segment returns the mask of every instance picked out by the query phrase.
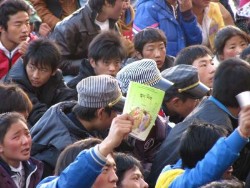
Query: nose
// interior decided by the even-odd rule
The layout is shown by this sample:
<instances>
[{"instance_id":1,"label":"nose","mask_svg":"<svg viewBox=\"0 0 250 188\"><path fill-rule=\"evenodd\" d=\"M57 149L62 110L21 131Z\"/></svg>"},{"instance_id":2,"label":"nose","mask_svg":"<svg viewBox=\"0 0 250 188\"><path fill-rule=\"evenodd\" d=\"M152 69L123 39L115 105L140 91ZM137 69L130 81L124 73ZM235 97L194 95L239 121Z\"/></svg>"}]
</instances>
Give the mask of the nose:
<instances>
[{"instance_id":1,"label":"nose","mask_svg":"<svg viewBox=\"0 0 250 188\"><path fill-rule=\"evenodd\" d=\"M210 63L209 66L209 72L210 74L215 72L216 69L214 63Z\"/></svg>"},{"instance_id":2,"label":"nose","mask_svg":"<svg viewBox=\"0 0 250 188\"><path fill-rule=\"evenodd\" d=\"M143 188L148 188L149 187L148 184L143 180L145 179L141 179L140 183L140 187Z\"/></svg>"},{"instance_id":3,"label":"nose","mask_svg":"<svg viewBox=\"0 0 250 188\"><path fill-rule=\"evenodd\" d=\"M160 50L159 49L155 49L154 52L154 56L156 57L160 57Z\"/></svg>"},{"instance_id":4,"label":"nose","mask_svg":"<svg viewBox=\"0 0 250 188\"><path fill-rule=\"evenodd\" d=\"M35 77L36 79L39 78L39 70L37 68L36 71L35 69L32 75L34 79Z\"/></svg>"},{"instance_id":5,"label":"nose","mask_svg":"<svg viewBox=\"0 0 250 188\"><path fill-rule=\"evenodd\" d=\"M113 183L116 183L118 180L118 178L114 169L113 168L110 172L109 177L109 181Z\"/></svg>"},{"instance_id":6,"label":"nose","mask_svg":"<svg viewBox=\"0 0 250 188\"><path fill-rule=\"evenodd\" d=\"M22 31L24 33L28 33L30 29L30 25L26 24L23 24L21 32Z\"/></svg>"},{"instance_id":7,"label":"nose","mask_svg":"<svg viewBox=\"0 0 250 188\"><path fill-rule=\"evenodd\" d=\"M28 139L30 139L25 135L23 135L22 137L22 141L21 139L23 145L26 145L28 143Z\"/></svg>"}]
</instances>

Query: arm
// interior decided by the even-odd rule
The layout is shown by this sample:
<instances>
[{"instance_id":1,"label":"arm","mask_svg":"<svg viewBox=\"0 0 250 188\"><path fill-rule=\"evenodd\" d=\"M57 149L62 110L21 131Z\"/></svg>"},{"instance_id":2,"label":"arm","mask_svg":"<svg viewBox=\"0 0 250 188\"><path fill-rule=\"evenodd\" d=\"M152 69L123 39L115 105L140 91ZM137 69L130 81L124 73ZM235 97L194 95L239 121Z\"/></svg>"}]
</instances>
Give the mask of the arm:
<instances>
[{"instance_id":1,"label":"arm","mask_svg":"<svg viewBox=\"0 0 250 188\"><path fill-rule=\"evenodd\" d=\"M30 0L37 12L39 16L42 20L42 21L46 23L52 28L54 28L56 24L56 23L60 21L60 19L53 15L53 14L48 8L46 4L45 0Z\"/></svg>"}]
</instances>

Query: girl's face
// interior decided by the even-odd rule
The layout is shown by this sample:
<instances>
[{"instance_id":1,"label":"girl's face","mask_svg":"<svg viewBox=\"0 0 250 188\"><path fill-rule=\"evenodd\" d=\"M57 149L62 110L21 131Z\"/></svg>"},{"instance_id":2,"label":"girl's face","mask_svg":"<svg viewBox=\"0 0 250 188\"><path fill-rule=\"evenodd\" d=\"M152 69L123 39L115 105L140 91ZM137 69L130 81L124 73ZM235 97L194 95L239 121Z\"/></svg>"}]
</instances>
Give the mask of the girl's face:
<instances>
[{"instance_id":1,"label":"girl's face","mask_svg":"<svg viewBox=\"0 0 250 188\"><path fill-rule=\"evenodd\" d=\"M8 164L14 167L18 167L20 163L20 161L28 160L30 157L31 144L32 142L29 130L26 124L20 120L15 123L13 123L7 131L7 132L3 140L3 143L0 144L0 157Z\"/></svg>"},{"instance_id":2,"label":"girl's face","mask_svg":"<svg viewBox=\"0 0 250 188\"><path fill-rule=\"evenodd\" d=\"M220 60L225 60L229 58L238 56L248 45L248 42L244 40L245 39L238 35L236 36L234 36L227 40L224 47L223 52L222 56L221 54L220 56Z\"/></svg>"}]
</instances>

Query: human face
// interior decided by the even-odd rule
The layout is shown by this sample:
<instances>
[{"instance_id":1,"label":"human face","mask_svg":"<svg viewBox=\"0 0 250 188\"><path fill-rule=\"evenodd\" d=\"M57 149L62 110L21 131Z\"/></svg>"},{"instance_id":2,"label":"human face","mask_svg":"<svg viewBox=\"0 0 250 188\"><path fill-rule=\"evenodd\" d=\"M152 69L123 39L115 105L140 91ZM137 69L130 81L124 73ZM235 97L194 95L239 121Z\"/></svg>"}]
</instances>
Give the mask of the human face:
<instances>
[{"instance_id":1,"label":"human face","mask_svg":"<svg viewBox=\"0 0 250 188\"><path fill-rule=\"evenodd\" d=\"M0 27L0 33L1 31L0 39L5 48L11 51L17 47L22 41L26 41L28 38L30 32L29 17L28 13L23 11L21 11L17 13L9 16L9 20L7 23L7 30L3 29L5 28Z\"/></svg>"},{"instance_id":2,"label":"human face","mask_svg":"<svg viewBox=\"0 0 250 188\"><path fill-rule=\"evenodd\" d=\"M210 0L192 0L192 2L193 6L199 8L203 9L209 6Z\"/></svg>"},{"instance_id":3,"label":"human face","mask_svg":"<svg viewBox=\"0 0 250 188\"><path fill-rule=\"evenodd\" d=\"M134 168L127 170L124 175L122 182L121 180L121 186L119 187L124 188L148 188L148 184L145 182L141 172L138 167L134 167Z\"/></svg>"},{"instance_id":4,"label":"human face","mask_svg":"<svg viewBox=\"0 0 250 188\"><path fill-rule=\"evenodd\" d=\"M92 59L90 59L90 63L93 68L96 75L100 75L105 74L110 75L115 77L119 70L120 70L121 66L121 59L117 58L116 59L112 59L104 61L105 60L101 60L95 61Z\"/></svg>"},{"instance_id":5,"label":"human face","mask_svg":"<svg viewBox=\"0 0 250 188\"><path fill-rule=\"evenodd\" d=\"M116 184L118 180L118 178L116 174L116 166L113 156L109 154L107 157L107 161L105 166L103 168L101 173L96 179L92 187L93 188L115 188L117 187Z\"/></svg>"},{"instance_id":6,"label":"human face","mask_svg":"<svg viewBox=\"0 0 250 188\"><path fill-rule=\"evenodd\" d=\"M47 66L42 67L40 66L35 66L35 64L30 60L27 65L26 67L26 71L28 76L28 78L32 86L37 88L42 86L46 83L47 83L51 76L55 74L55 72L52 72L52 71L51 67Z\"/></svg>"},{"instance_id":7,"label":"human face","mask_svg":"<svg viewBox=\"0 0 250 188\"><path fill-rule=\"evenodd\" d=\"M206 56L199 58L198 58L194 61L192 65L198 69L198 73L200 81L207 86L207 87L212 88L214 76L215 70L215 66L210 55L206 55Z\"/></svg>"},{"instance_id":8,"label":"human face","mask_svg":"<svg viewBox=\"0 0 250 188\"><path fill-rule=\"evenodd\" d=\"M156 61L158 69L161 69L164 64L166 55L166 48L164 42L151 42L153 43L148 43L144 45L142 53L142 57L145 58L152 59Z\"/></svg>"},{"instance_id":9,"label":"human face","mask_svg":"<svg viewBox=\"0 0 250 188\"><path fill-rule=\"evenodd\" d=\"M114 5L107 4L110 6L107 6L106 12L108 16L108 18L116 20L118 20L122 14L127 9L128 3L123 0L116 0Z\"/></svg>"},{"instance_id":10,"label":"human face","mask_svg":"<svg viewBox=\"0 0 250 188\"><path fill-rule=\"evenodd\" d=\"M237 35L238 36L234 36L227 40L224 47L223 52L223 54L219 56L221 60L225 60L229 58L239 56L242 51L248 46L248 44L242 37Z\"/></svg>"},{"instance_id":11,"label":"human face","mask_svg":"<svg viewBox=\"0 0 250 188\"><path fill-rule=\"evenodd\" d=\"M14 167L18 167L20 163L20 161L28 160L30 157L31 144L32 142L29 130L26 124L20 120L12 124L6 134L3 140L3 143L0 144L0 155L3 160L8 164Z\"/></svg>"}]
</instances>

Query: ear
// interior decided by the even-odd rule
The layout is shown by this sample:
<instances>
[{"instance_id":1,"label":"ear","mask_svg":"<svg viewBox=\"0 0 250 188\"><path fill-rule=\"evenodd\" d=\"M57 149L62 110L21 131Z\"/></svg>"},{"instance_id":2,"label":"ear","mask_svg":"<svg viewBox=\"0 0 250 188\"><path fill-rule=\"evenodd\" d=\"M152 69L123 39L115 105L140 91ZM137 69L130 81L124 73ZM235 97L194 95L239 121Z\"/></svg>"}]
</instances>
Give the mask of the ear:
<instances>
[{"instance_id":1,"label":"ear","mask_svg":"<svg viewBox=\"0 0 250 188\"><path fill-rule=\"evenodd\" d=\"M170 104L175 108L180 106L181 105L181 101L180 98L176 97L174 97L170 100Z\"/></svg>"},{"instance_id":2,"label":"ear","mask_svg":"<svg viewBox=\"0 0 250 188\"><path fill-rule=\"evenodd\" d=\"M142 54L138 51L135 51L135 56L139 59L143 59L143 58Z\"/></svg>"},{"instance_id":3,"label":"ear","mask_svg":"<svg viewBox=\"0 0 250 188\"><path fill-rule=\"evenodd\" d=\"M92 58L90 58L89 61L93 69L94 68L96 67L96 63L94 59Z\"/></svg>"},{"instance_id":4,"label":"ear","mask_svg":"<svg viewBox=\"0 0 250 188\"><path fill-rule=\"evenodd\" d=\"M97 116L96 117L101 120L104 118L105 113L104 108L99 108L96 113L98 114L96 114Z\"/></svg>"}]
</instances>

